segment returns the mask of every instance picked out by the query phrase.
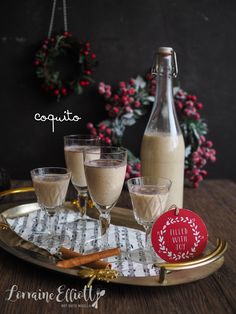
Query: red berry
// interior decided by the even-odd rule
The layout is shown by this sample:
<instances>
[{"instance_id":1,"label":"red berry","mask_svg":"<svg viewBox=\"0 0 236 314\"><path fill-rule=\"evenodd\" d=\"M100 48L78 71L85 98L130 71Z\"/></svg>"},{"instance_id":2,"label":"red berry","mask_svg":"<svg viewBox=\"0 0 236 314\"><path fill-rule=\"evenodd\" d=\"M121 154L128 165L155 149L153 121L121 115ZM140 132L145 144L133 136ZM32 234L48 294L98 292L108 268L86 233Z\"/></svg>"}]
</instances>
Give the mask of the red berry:
<instances>
[{"instance_id":1,"label":"red berry","mask_svg":"<svg viewBox=\"0 0 236 314\"><path fill-rule=\"evenodd\" d=\"M135 101L134 104L135 108L139 108L141 105L140 101Z\"/></svg>"},{"instance_id":2,"label":"red berry","mask_svg":"<svg viewBox=\"0 0 236 314\"><path fill-rule=\"evenodd\" d=\"M112 131L110 128L106 128L106 133L109 135L111 135Z\"/></svg>"},{"instance_id":3,"label":"red berry","mask_svg":"<svg viewBox=\"0 0 236 314\"><path fill-rule=\"evenodd\" d=\"M122 87L121 92L123 95L127 95L128 93L128 89L127 88L123 88Z\"/></svg>"},{"instance_id":4,"label":"red berry","mask_svg":"<svg viewBox=\"0 0 236 314\"><path fill-rule=\"evenodd\" d=\"M91 83L87 80L83 80L82 81L81 80L79 84L81 85L79 86L87 86Z\"/></svg>"},{"instance_id":5,"label":"red berry","mask_svg":"<svg viewBox=\"0 0 236 314\"><path fill-rule=\"evenodd\" d=\"M196 107L197 105L197 109L199 109L199 110L203 108L203 104L199 102L200 103L197 103Z\"/></svg>"},{"instance_id":6,"label":"red berry","mask_svg":"<svg viewBox=\"0 0 236 314\"><path fill-rule=\"evenodd\" d=\"M91 75L92 71L90 70L86 70L85 69L84 74L88 75Z\"/></svg>"},{"instance_id":7,"label":"red berry","mask_svg":"<svg viewBox=\"0 0 236 314\"><path fill-rule=\"evenodd\" d=\"M34 63L37 67L40 63L40 61L36 59L34 62Z\"/></svg>"},{"instance_id":8,"label":"red berry","mask_svg":"<svg viewBox=\"0 0 236 314\"><path fill-rule=\"evenodd\" d=\"M116 93L113 97L114 102L115 101L119 100L119 95L117 94Z\"/></svg>"},{"instance_id":9,"label":"red berry","mask_svg":"<svg viewBox=\"0 0 236 314\"><path fill-rule=\"evenodd\" d=\"M193 107L194 105L194 103L192 101L188 100L187 102L186 100L186 105L189 107Z\"/></svg>"},{"instance_id":10,"label":"red berry","mask_svg":"<svg viewBox=\"0 0 236 314\"><path fill-rule=\"evenodd\" d=\"M192 114L191 110L187 109L184 109L184 114L188 117L192 116Z\"/></svg>"},{"instance_id":11,"label":"red berry","mask_svg":"<svg viewBox=\"0 0 236 314\"><path fill-rule=\"evenodd\" d=\"M117 114L118 112L119 114L119 108L118 107L114 107L113 110L113 112Z\"/></svg>"},{"instance_id":12,"label":"red berry","mask_svg":"<svg viewBox=\"0 0 236 314\"><path fill-rule=\"evenodd\" d=\"M200 173L205 176L207 175L207 171L205 170L201 170Z\"/></svg>"},{"instance_id":13,"label":"red berry","mask_svg":"<svg viewBox=\"0 0 236 314\"><path fill-rule=\"evenodd\" d=\"M213 146L213 142L211 141L207 141L206 144L207 147L211 148Z\"/></svg>"},{"instance_id":14,"label":"red berry","mask_svg":"<svg viewBox=\"0 0 236 314\"><path fill-rule=\"evenodd\" d=\"M89 49L90 49L91 45L89 42L86 42L85 45L86 48Z\"/></svg>"},{"instance_id":15,"label":"red berry","mask_svg":"<svg viewBox=\"0 0 236 314\"><path fill-rule=\"evenodd\" d=\"M128 173L131 173L132 169L131 165L128 164L126 170Z\"/></svg>"},{"instance_id":16,"label":"red berry","mask_svg":"<svg viewBox=\"0 0 236 314\"><path fill-rule=\"evenodd\" d=\"M126 87L126 83L124 82L120 82L119 84L120 88L125 88Z\"/></svg>"},{"instance_id":17,"label":"red berry","mask_svg":"<svg viewBox=\"0 0 236 314\"><path fill-rule=\"evenodd\" d=\"M89 53L88 50L84 50L83 53L86 57Z\"/></svg>"},{"instance_id":18,"label":"red berry","mask_svg":"<svg viewBox=\"0 0 236 314\"><path fill-rule=\"evenodd\" d=\"M210 159L213 163L214 162L216 161L216 157L215 156L211 156Z\"/></svg>"},{"instance_id":19,"label":"red berry","mask_svg":"<svg viewBox=\"0 0 236 314\"><path fill-rule=\"evenodd\" d=\"M54 90L54 95L57 95L55 96L59 95L59 90L57 89Z\"/></svg>"},{"instance_id":20,"label":"red berry","mask_svg":"<svg viewBox=\"0 0 236 314\"><path fill-rule=\"evenodd\" d=\"M203 179L204 178L200 175L197 176L198 182L201 182Z\"/></svg>"},{"instance_id":21,"label":"red berry","mask_svg":"<svg viewBox=\"0 0 236 314\"><path fill-rule=\"evenodd\" d=\"M106 91L105 94L105 98L110 98L111 94L111 92L110 91Z\"/></svg>"},{"instance_id":22,"label":"red berry","mask_svg":"<svg viewBox=\"0 0 236 314\"><path fill-rule=\"evenodd\" d=\"M105 139L105 143L109 145L111 144L111 139L107 137Z\"/></svg>"},{"instance_id":23,"label":"red berry","mask_svg":"<svg viewBox=\"0 0 236 314\"><path fill-rule=\"evenodd\" d=\"M206 140L205 136L200 136L200 139L201 143L204 143Z\"/></svg>"},{"instance_id":24,"label":"red berry","mask_svg":"<svg viewBox=\"0 0 236 314\"><path fill-rule=\"evenodd\" d=\"M67 94L67 89L66 88L62 88L61 91L64 96L68 95Z\"/></svg>"},{"instance_id":25,"label":"red berry","mask_svg":"<svg viewBox=\"0 0 236 314\"><path fill-rule=\"evenodd\" d=\"M100 130L103 131L106 129L106 125L102 124L100 124L99 127Z\"/></svg>"},{"instance_id":26,"label":"red berry","mask_svg":"<svg viewBox=\"0 0 236 314\"><path fill-rule=\"evenodd\" d=\"M183 103L181 101L177 100L176 99L175 103L178 109L181 110L183 109Z\"/></svg>"},{"instance_id":27,"label":"red berry","mask_svg":"<svg viewBox=\"0 0 236 314\"><path fill-rule=\"evenodd\" d=\"M100 86L99 87L98 92L100 93L98 94L102 94L101 95L105 93L105 91L104 87Z\"/></svg>"},{"instance_id":28,"label":"red berry","mask_svg":"<svg viewBox=\"0 0 236 314\"><path fill-rule=\"evenodd\" d=\"M153 78L151 73L149 73L146 75L146 79L149 81L151 81Z\"/></svg>"},{"instance_id":29,"label":"red berry","mask_svg":"<svg viewBox=\"0 0 236 314\"><path fill-rule=\"evenodd\" d=\"M130 88L128 91L128 92L130 95L134 95L136 92L137 91L133 88Z\"/></svg>"},{"instance_id":30,"label":"red berry","mask_svg":"<svg viewBox=\"0 0 236 314\"><path fill-rule=\"evenodd\" d=\"M92 128L90 132L91 132L92 135L97 135L97 133L96 128Z\"/></svg>"},{"instance_id":31,"label":"red berry","mask_svg":"<svg viewBox=\"0 0 236 314\"><path fill-rule=\"evenodd\" d=\"M135 85L135 79L131 78L129 81L130 85Z\"/></svg>"},{"instance_id":32,"label":"red berry","mask_svg":"<svg viewBox=\"0 0 236 314\"><path fill-rule=\"evenodd\" d=\"M94 53L92 53L91 56L92 59L95 59L96 58L96 54Z\"/></svg>"},{"instance_id":33,"label":"red berry","mask_svg":"<svg viewBox=\"0 0 236 314\"><path fill-rule=\"evenodd\" d=\"M87 127L88 129L92 129L94 127L93 123L87 123Z\"/></svg>"}]
</instances>

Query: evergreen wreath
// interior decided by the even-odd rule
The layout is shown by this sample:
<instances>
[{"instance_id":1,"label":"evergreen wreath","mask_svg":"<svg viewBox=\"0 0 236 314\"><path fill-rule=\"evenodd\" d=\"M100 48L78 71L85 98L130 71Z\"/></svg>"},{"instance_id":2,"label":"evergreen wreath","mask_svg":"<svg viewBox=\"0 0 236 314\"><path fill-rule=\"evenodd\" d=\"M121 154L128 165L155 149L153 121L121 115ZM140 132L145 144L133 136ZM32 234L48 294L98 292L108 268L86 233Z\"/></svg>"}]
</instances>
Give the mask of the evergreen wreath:
<instances>
[{"instance_id":1,"label":"evergreen wreath","mask_svg":"<svg viewBox=\"0 0 236 314\"><path fill-rule=\"evenodd\" d=\"M129 82L120 82L119 87L113 90L110 85L100 82L98 91L104 98L106 103L105 108L108 113L108 118L95 125L91 122L86 125L92 135L98 135L103 143L107 145L122 145L122 140L126 127L134 125L139 118L146 113L147 106L153 103L156 87L156 81L152 79L152 76L148 74L145 79L139 76L135 79L130 79ZM185 143L185 177L194 188L198 187L200 183L207 174L207 172L204 168L208 161L214 162L216 159L212 141L206 140L205 136L208 132L206 122L201 117L200 112L203 107L202 103L198 101L197 97L186 92L176 87L174 90L174 99L177 113L180 125L183 135ZM141 166L139 158L134 156L131 151L128 151L128 163L126 173L126 180L131 177L140 176L140 170Z\"/></svg>"},{"instance_id":2,"label":"evergreen wreath","mask_svg":"<svg viewBox=\"0 0 236 314\"><path fill-rule=\"evenodd\" d=\"M43 90L56 97L59 102L61 97L65 96L74 91L78 94L82 93L84 88L90 85L93 81L91 77L95 66L97 65L96 54L91 51L91 46L89 42L82 43L70 33L66 31L62 34L57 35L44 40L40 48L36 53L34 63L36 70L36 75L42 82L41 86ZM71 61L72 59L75 63L69 79L64 78L62 74L56 67L56 58L66 56Z\"/></svg>"}]
</instances>

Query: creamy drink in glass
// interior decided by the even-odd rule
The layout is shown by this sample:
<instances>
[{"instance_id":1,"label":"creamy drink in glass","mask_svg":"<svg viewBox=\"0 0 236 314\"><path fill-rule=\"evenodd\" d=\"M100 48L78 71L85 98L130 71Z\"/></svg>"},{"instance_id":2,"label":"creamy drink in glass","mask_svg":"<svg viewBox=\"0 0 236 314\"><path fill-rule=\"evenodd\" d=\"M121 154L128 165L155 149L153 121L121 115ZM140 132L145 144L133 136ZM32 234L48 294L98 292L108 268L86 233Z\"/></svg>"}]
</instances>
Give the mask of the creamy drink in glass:
<instances>
[{"instance_id":1,"label":"creamy drink in glass","mask_svg":"<svg viewBox=\"0 0 236 314\"><path fill-rule=\"evenodd\" d=\"M48 227L47 231L42 235L39 244L41 246L45 246L47 249L53 242L53 246L62 245L61 240L61 235L57 234L55 228L52 223L52 218L56 212L62 205L65 200L71 175L70 171L65 168L57 167L47 167L43 168L39 168L31 170L31 175L33 184L37 198L37 200L42 210L46 211L48 215L47 223ZM68 244L69 238L65 236L63 244Z\"/></svg>"},{"instance_id":2,"label":"creamy drink in glass","mask_svg":"<svg viewBox=\"0 0 236 314\"><path fill-rule=\"evenodd\" d=\"M65 159L67 167L72 173L71 180L73 185L77 191L78 194L79 208L81 218L85 217L86 213L88 196L87 189L87 184L85 176L84 167L84 150L89 147L97 147L96 150L99 155L99 147L97 146L99 143L99 139L97 136L78 134L80 135L68 135L64 137L64 149ZM93 158L93 156L87 156L87 158Z\"/></svg>"},{"instance_id":3,"label":"creamy drink in glass","mask_svg":"<svg viewBox=\"0 0 236 314\"><path fill-rule=\"evenodd\" d=\"M94 149L85 149L85 172L89 193L99 212L99 216L102 240L101 247L103 249L109 247L108 238L108 233L110 222L110 212L115 205L121 193L124 182L127 163L127 152L125 148L105 146L100 148L100 157ZM92 153L95 158L87 158L87 154L90 157Z\"/></svg>"},{"instance_id":4,"label":"creamy drink in glass","mask_svg":"<svg viewBox=\"0 0 236 314\"><path fill-rule=\"evenodd\" d=\"M145 242L144 246L145 258L142 262L149 264L156 261L157 259L156 253L155 253L150 245L149 237L153 223L161 214L165 212L166 203L169 193L171 186L171 181L165 178L149 177L139 177L130 179L127 182L132 204L134 216L137 222L144 227L145 231ZM140 262L139 250L133 250L131 253L131 259L135 261Z\"/></svg>"}]
</instances>

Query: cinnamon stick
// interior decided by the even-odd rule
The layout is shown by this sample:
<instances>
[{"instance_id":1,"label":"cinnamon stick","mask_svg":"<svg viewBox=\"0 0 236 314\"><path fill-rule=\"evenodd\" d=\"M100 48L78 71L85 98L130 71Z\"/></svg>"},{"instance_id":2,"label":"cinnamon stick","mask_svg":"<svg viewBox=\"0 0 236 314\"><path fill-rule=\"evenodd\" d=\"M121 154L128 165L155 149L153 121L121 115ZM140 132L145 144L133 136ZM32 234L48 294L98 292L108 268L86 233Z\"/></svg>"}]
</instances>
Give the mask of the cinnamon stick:
<instances>
[{"instance_id":1,"label":"cinnamon stick","mask_svg":"<svg viewBox=\"0 0 236 314\"><path fill-rule=\"evenodd\" d=\"M80 257L77 257L71 258L67 260L60 261L56 263L56 266L63 268L72 268L78 266L85 265L92 262L97 261L100 259L106 258L108 257L115 256L120 254L120 248L111 248L113 249L104 250L106 251L97 252L90 254L84 255Z\"/></svg>"},{"instance_id":2,"label":"cinnamon stick","mask_svg":"<svg viewBox=\"0 0 236 314\"><path fill-rule=\"evenodd\" d=\"M63 247L62 246L59 250L60 253L62 254L63 258L67 259L75 257L80 257L84 256L83 254L79 253ZM109 263L101 260L99 260L86 264L86 266L93 268L100 269L104 268L108 268L111 269L112 267L113 266Z\"/></svg>"}]
</instances>

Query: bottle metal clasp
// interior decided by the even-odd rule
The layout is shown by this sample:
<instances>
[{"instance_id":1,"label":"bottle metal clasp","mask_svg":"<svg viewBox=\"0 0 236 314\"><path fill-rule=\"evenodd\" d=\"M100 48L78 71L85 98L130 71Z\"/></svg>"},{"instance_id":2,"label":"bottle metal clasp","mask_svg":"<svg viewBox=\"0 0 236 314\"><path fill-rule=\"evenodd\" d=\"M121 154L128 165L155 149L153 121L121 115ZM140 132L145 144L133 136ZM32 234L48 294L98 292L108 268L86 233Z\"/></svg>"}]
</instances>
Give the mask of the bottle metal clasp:
<instances>
[{"instance_id":1,"label":"bottle metal clasp","mask_svg":"<svg viewBox=\"0 0 236 314\"><path fill-rule=\"evenodd\" d=\"M173 62L172 67L172 74L174 78L176 78L178 74L178 72L177 57L175 52L172 48L172 64ZM151 73L153 77L156 77L158 72L158 56L160 53L161 52L157 52L156 54L155 52L154 58L153 65L151 69Z\"/></svg>"}]
</instances>

